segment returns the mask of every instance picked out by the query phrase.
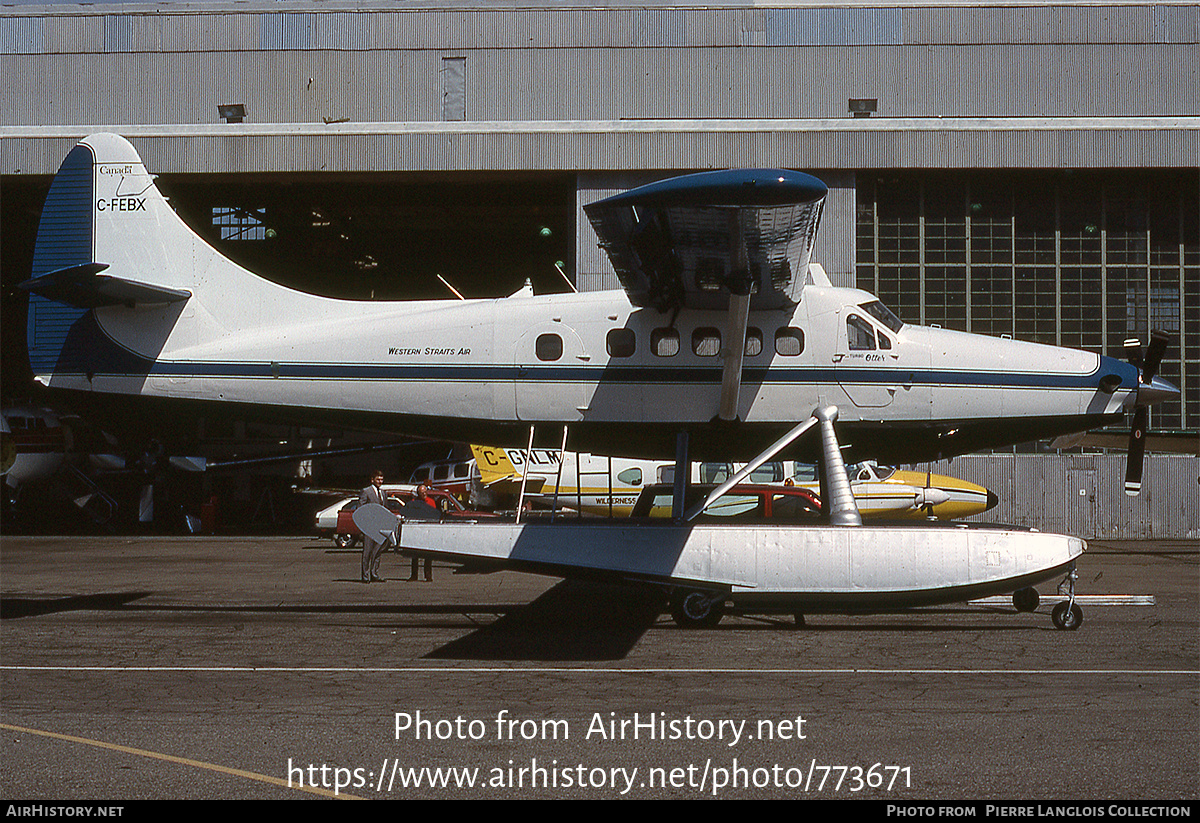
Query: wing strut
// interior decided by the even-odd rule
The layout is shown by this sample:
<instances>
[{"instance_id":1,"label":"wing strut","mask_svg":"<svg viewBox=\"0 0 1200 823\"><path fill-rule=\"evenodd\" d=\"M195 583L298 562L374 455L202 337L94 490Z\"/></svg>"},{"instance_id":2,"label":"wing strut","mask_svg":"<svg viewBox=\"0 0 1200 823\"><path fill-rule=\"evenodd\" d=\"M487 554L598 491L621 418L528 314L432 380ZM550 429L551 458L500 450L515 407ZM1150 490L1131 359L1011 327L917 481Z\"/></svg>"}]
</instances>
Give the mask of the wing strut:
<instances>
[{"instance_id":1,"label":"wing strut","mask_svg":"<svg viewBox=\"0 0 1200 823\"><path fill-rule=\"evenodd\" d=\"M684 522L693 520L707 509L710 505L743 480L764 463L815 425L820 424L823 455L822 467L827 477L830 491L827 507L832 525L859 526L862 522L841 455L833 425L838 413L835 405L817 408L808 420L800 423L716 489L712 491L702 503L696 506L685 515Z\"/></svg>"},{"instance_id":2,"label":"wing strut","mask_svg":"<svg viewBox=\"0 0 1200 823\"><path fill-rule=\"evenodd\" d=\"M720 420L731 421L737 417L749 311L753 283L749 270L749 261L739 213L732 210L729 215L730 256L732 268L726 282L730 292L728 323L725 338L727 342L724 355L719 413Z\"/></svg>"}]
</instances>

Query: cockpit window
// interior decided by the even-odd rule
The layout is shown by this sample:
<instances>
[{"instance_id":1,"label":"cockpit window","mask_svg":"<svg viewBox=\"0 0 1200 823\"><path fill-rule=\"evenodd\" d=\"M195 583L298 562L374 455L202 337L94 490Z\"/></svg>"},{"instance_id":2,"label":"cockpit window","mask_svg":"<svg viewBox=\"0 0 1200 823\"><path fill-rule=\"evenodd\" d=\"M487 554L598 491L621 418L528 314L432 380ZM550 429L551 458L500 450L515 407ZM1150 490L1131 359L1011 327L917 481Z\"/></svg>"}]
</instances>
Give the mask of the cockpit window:
<instances>
[{"instance_id":1,"label":"cockpit window","mask_svg":"<svg viewBox=\"0 0 1200 823\"><path fill-rule=\"evenodd\" d=\"M847 330L848 346L851 351L873 350L876 348L874 327L864 319L855 315L850 315L847 319Z\"/></svg>"},{"instance_id":2,"label":"cockpit window","mask_svg":"<svg viewBox=\"0 0 1200 823\"><path fill-rule=\"evenodd\" d=\"M876 300L861 304L860 307L884 325L894 332L898 332L904 323L880 301Z\"/></svg>"}]
</instances>

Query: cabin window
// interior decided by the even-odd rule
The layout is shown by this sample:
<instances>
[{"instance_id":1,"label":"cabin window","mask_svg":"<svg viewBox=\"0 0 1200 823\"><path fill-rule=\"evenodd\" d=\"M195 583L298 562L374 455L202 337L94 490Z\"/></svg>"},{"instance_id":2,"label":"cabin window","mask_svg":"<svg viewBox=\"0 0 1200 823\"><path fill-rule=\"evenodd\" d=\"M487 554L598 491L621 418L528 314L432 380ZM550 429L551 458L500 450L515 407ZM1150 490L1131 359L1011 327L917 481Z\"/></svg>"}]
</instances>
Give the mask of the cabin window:
<instances>
[{"instance_id":1,"label":"cabin window","mask_svg":"<svg viewBox=\"0 0 1200 823\"><path fill-rule=\"evenodd\" d=\"M876 349L874 328L862 318L856 315L850 315L847 320L847 330L848 346L851 351L864 351Z\"/></svg>"},{"instance_id":2,"label":"cabin window","mask_svg":"<svg viewBox=\"0 0 1200 823\"><path fill-rule=\"evenodd\" d=\"M892 347L892 343L889 337L881 332L878 335L878 345L881 350L890 350Z\"/></svg>"},{"instance_id":3,"label":"cabin window","mask_svg":"<svg viewBox=\"0 0 1200 823\"><path fill-rule=\"evenodd\" d=\"M617 479L624 484L634 486L641 485L643 477L641 468L631 468L620 472L617 476Z\"/></svg>"},{"instance_id":4,"label":"cabin window","mask_svg":"<svg viewBox=\"0 0 1200 823\"><path fill-rule=\"evenodd\" d=\"M417 483L428 480L430 471L429 467L422 466L417 468L412 475L412 482Z\"/></svg>"},{"instance_id":5,"label":"cabin window","mask_svg":"<svg viewBox=\"0 0 1200 823\"><path fill-rule=\"evenodd\" d=\"M733 473L732 463L702 463L700 467L700 483L724 483Z\"/></svg>"},{"instance_id":6,"label":"cabin window","mask_svg":"<svg viewBox=\"0 0 1200 823\"><path fill-rule=\"evenodd\" d=\"M449 466L445 465L439 465L434 468L433 477L434 481L439 481L447 479L449 475Z\"/></svg>"},{"instance_id":7,"label":"cabin window","mask_svg":"<svg viewBox=\"0 0 1200 823\"><path fill-rule=\"evenodd\" d=\"M776 353L782 356L798 356L804 349L804 336L801 329L794 327L784 327L777 330L775 336L775 347Z\"/></svg>"},{"instance_id":8,"label":"cabin window","mask_svg":"<svg viewBox=\"0 0 1200 823\"><path fill-rule=\"evenodd\" d=\"M770 462L762 465L753 471L749 477L750 482L755 483L775 483L782 482L783 478L783 465L779 462Z\"/></svg>"},{"instance_id":9,"label":"cabin window","mask_svg":"<svg viewBox=\"0 0 1200 823\"><path fill-rule=\"evenodd\" d=\"M720 354L721 338L719 330L712 327L704 327L695 329L692 335L692 350L695 355L703 357L713 357Z\"/></svg>"},{"instance_id":10,"label":"cabin window","mask_svg":"<svg viewBox=\"0 0 1200 823\"><path fill-rule=\"evenodd\" d=\"M539 335L536 339L535 350L537 358L542 361L555 361L561 358L563 353L563 343L562 339L558 334L552 333L547 333Z\"/></svg>"},{"instance_id":11,"label":"cabin window","mask_svg":"<svg viewBox=\"0 0 1200 823\"><path fill-rule=\"evenodd\" d=\"M636 349L636 335L632 329L622 328L609 330L606 340L607 353L611 357L625 358L632 356Z\"/></svg>"},{"instance_id":12,"label":"cabin window","mask_svg":"<svg viewBox=\"0 0 1200 823\"><path fill-rule=\"evenodd\" d=\"M744 355L751 357L761 354L763 347L763 337L761 329L754 327L747 327Z\"/></svg>"},{"instance_id":13,"label":"cabin window","mask_svg":"<svg viewBox=\"0 0 1200 823\"><path fill-rule=\"evenodd\" d=\"M469 463L460 463L455 465L454 470L454 478L465 478L469 476Z\"/></svg>"},{"instance_id":14,"label":"cabin window","mask_svg":"<svg viewBox=\"0 0 1200 823\"><path fill-rule=\"evenodd\" d=\"M672 357L679 353L679 335L677 330L672 328L660 328L653 331L651 335L651 346L656 355L662 357Z\"/></svg>"}]
</instances>

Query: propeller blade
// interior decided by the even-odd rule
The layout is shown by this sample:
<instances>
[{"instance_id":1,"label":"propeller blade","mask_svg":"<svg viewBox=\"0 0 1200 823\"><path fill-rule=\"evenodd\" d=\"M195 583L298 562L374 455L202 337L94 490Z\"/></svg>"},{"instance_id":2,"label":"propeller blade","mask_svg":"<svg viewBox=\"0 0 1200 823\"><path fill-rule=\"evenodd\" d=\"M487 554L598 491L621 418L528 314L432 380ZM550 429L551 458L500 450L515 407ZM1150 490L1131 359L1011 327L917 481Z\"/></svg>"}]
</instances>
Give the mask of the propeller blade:
<instances>
[{"instance_id":1,"label":"propeller blade","mask_svg":"<svg viewBox=\"0 0 1200 823\"><path fill-rule=\"evenodd\" d=\"M1169 341L1169 336L1165 331L1155 330L1151 334L1151 340L1143 359L1141 380L1145 383L1150 383L1157 371Z\"/></svg>"},{"instance_id":2,"label":"propeller blade","mask_svg":"<svg viewBox=\"0 0 1200 823\"><path fill-rule=\"evenodd\" d=\"M1148 410L1146 406L1138 406L1135 410L1132 430L1131 431L1127 457L1127 467L1124 487L1126 495L1137 496L1140 492L1142 481L1142 475L1146 428Z\"/></svg>"}]
</instances>

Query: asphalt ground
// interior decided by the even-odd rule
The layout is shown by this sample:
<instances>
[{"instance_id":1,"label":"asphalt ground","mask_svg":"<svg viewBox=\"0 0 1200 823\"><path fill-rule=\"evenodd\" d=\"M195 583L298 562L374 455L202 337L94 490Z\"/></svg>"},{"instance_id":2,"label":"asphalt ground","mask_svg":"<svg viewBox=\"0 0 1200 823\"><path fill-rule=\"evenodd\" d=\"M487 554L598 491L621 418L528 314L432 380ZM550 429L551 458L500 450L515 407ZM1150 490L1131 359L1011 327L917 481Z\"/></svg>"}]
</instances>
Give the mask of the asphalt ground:
<instances>
[{"instance_id":1,"label":"asphalt ground","mask_svg":"<svg viewBox=\"0 0 1200 823\"><path fill-rule=\"evenodd\" d=\"M359 553L306 538L86 538L4 537L0 546L0 796L8 800L363 798L867 798L875 800L1195 800L1200 791L1200 541L1093 543L1081 561L1077 594L1153 595L1153 606L1088 606L1078 631L1055 630L1049 618L1054 586L1044 585L1037 613L1017 613L1010 605L958 605L882 616L812 616L803 629L782 618L727 617L713 630L677 629L652 591L514 573L460 574L435 563L435 583L407 583L408 562L390 553L382 561L387 583L358 583Z\"/></svg>"}]
</instances>

